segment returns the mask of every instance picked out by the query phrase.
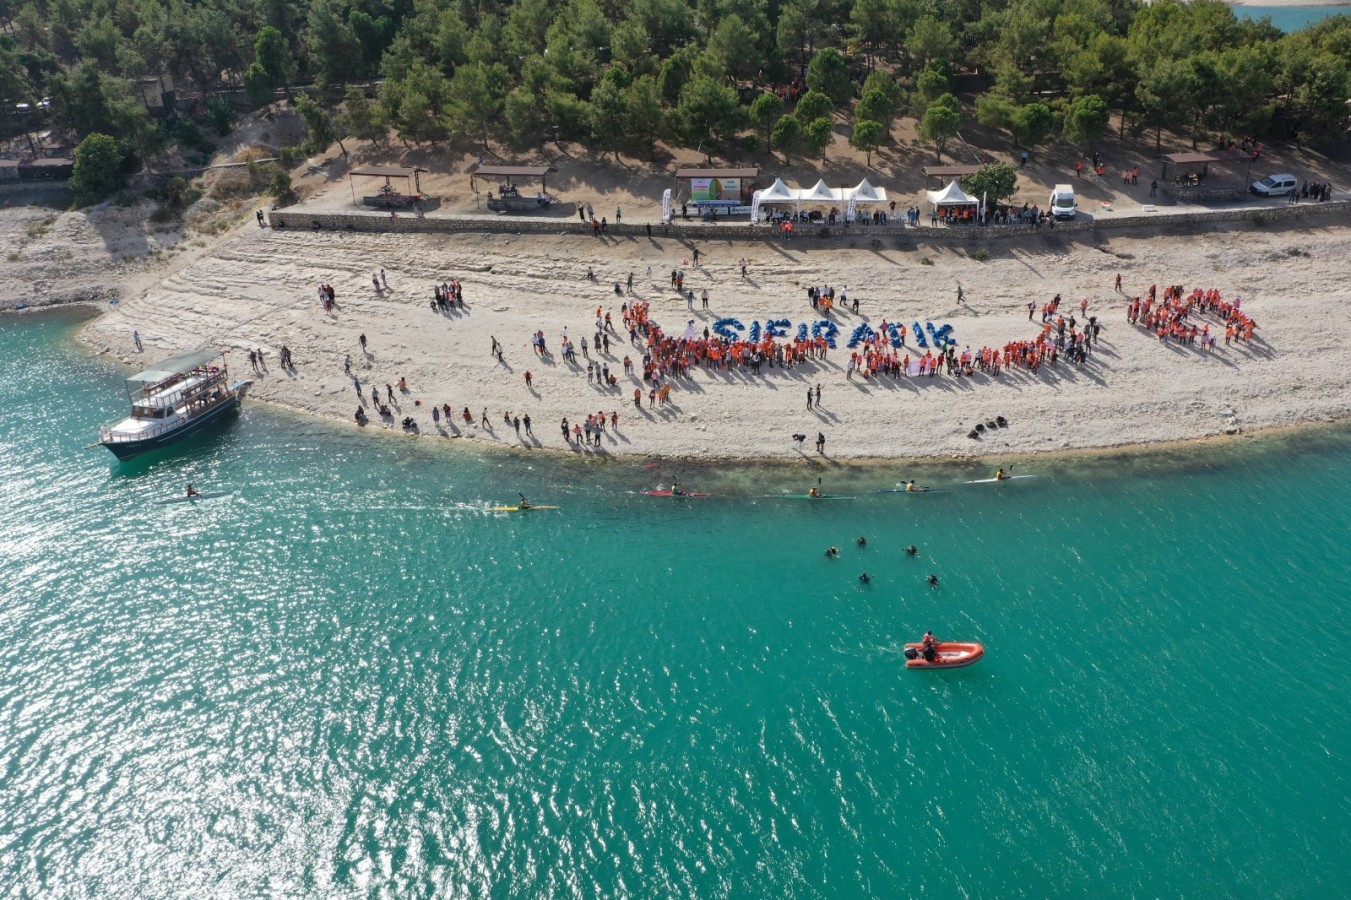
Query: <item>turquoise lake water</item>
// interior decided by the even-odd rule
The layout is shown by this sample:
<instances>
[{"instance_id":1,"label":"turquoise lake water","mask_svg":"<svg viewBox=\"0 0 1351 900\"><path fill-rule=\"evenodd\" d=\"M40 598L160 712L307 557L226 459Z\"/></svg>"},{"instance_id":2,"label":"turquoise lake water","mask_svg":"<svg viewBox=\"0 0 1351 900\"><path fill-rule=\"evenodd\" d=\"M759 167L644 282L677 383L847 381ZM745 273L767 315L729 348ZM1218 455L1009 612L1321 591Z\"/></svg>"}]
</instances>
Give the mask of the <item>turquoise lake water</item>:
<instances>
[{"instance_id":1,"label":"turquoise lake water","mask_svg":"<svg viewBox=\"0 0 1351 900\"><path fill-rule=\"evenodd\" d=\"M684 483L717 495L702 501L664 501L634 493L664 480L672 465L505 455L430 440L382 439L250 404L235 422L154 457L121 465L90 443L100 422L123 413L122 373L74 346L75 316L63 313L0 320L0 895L22 897L1085 897L1345 897L1351 884L1350 633L1351 429L1127 457L1018 463L1038 480L963 487L988 466L827 470L826 489L858 495L857 502L807 503L761 497L813 483L800 469L681 466ZM901 647L926 630L987 645L980 664L948 673L904 670ZM919 497L868 492L914 473L953 492ZM153 505L188 482L234 494L198 505ZM520 492L563 509L516 515L484 512Z\"/></svg>"},{"instance_id":2,"label":"turquoise lake water","mask_svg":"<svg viewBox=\"0 0 1351 900\"><path fill-rule=\"evenodd\" d=\"M1233 8L1236 15L1254 20L1269 17L1274 25L1286 33L1295 31L1333 15L1351 15L1351 4L1338 6L1304 6L1282 7L1247 6Z\"/></svg>"}]
</instances>

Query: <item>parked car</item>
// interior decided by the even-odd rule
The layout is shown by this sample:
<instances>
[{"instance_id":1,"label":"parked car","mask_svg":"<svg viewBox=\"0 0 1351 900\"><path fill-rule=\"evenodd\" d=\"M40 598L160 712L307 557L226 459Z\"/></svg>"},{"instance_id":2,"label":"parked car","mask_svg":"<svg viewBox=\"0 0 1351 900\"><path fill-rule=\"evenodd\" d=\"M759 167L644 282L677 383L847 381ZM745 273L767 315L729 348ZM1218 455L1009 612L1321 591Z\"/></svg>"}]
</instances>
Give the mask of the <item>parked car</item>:
<instances>
[{"instance_id":1,"label":"parked car","mask_svg":"<svg viewBox=\"0 0 1351 900\"><path fill-rule=\"evenodd\" d=\"M1287 196L1295 192L1298 188L1298 180L1291 174L1275 174L1266 177L1252 184L1250 188L1251 192L1259 196L1274 197Z\"/></svg>"}]
</instances>

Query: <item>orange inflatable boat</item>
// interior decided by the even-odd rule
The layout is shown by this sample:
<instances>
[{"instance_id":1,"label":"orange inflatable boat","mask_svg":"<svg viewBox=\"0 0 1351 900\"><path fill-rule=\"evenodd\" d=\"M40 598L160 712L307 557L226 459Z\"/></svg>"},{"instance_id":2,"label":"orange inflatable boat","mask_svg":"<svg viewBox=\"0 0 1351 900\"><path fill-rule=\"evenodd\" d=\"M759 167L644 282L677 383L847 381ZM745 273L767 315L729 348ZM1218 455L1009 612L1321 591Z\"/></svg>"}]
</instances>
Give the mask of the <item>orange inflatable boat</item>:
<instances>
[{"instance_id":1,"label":"orange inflatable boat","mask_svg":"<svg viewBox=\"0 0 1351 900\"><path fill-rule=\"evenodd\" d=\"M979 643L957 642L938 642L934 645L936 650L936 658L931 662L923 658L923 643L909 643L905 644L906 667L931 669L956 668L970 665L981 659L984 653L983 645Z\"/></svg>"}]
</instances>

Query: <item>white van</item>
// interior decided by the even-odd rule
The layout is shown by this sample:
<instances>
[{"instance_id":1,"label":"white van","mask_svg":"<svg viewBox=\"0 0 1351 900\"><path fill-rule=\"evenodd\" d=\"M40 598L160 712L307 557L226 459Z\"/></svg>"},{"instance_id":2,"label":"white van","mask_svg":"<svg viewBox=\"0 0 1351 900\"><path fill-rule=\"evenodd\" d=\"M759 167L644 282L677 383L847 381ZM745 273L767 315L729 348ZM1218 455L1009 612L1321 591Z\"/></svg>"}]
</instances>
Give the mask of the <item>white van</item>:
<instances>
[{"instance_id":1,"label":"white van","mask_svg":"<svg viewBox=\"0 0 1351 900\"><path fill-rule=\"evenodd\" d=\"M1049 208L1052 215L1059 219L1073 219L1076 215L1076 202L1072 185L1068 184L1056 184L1050 195Z\"/></svg>"},{"instance_id":2,"label":"white van","mask_svg":"<svg viewBox=\"0 0 1351 900\"><path fill-rule=\"evenodd\" d=\"M1253 183L1250 187L1250 191L1259 196L1275 197L1280 196L1287 196L1296 191L1298 187L1298 182L1292 174L1275 174L1266 177L1259 181Z\"/></svg>"}]
</instances>

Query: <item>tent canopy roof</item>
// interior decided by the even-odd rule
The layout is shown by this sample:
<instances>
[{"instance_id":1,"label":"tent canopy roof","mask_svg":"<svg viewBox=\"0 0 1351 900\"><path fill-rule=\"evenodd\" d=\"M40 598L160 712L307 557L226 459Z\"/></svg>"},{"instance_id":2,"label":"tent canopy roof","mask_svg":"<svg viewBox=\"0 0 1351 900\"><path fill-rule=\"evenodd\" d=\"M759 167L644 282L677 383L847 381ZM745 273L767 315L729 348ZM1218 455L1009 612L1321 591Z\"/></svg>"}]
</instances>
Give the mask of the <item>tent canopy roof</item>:
<instances>
[{"instance_id":1,"label":"tent canopy roof","mask_svg":"<svg viewBox=\"0 0 1351 900\"><path fill-rule=\"evenodd\" d=\"M954 178L944 189L937 191L926 191L927 196L930 202L936 205L978 204L977 200L965 193Z\"/></svg>"},{"instance_id":2,"label":"tent canopy roof","mask_svg":"<svg viewBox=\"0 0 1351 900\"><path fill-rule=\"evenodd\" d=\"M804 191L799 191L799 199L803 201L816 202L837 202L839 199L838 195L827 186L822 178L811 189Z\"/></svg>"},{"instance_id":3,"label":"tent canopy roof","mask_svg":"<svg viewBox=\"0 0 1351 900\"><path fill-rule=\"evenodd\" d=\"M844 192L847 199L851 199L858 203L887 203L887 194L885 189L875 187L865 178L855 187Z\"/></svg>"},{"instance_id":4,"label":"tent canopy roof","mask_svg":"<svg viewBox=\"0 0 1351 900\"><path fill-rule=\"evenodd\" d=\"M790 188L780 179L776 178L770 187L760 192L760 203L783 203L795 201L797 192Z\"/></svg>"}]
</instances>

